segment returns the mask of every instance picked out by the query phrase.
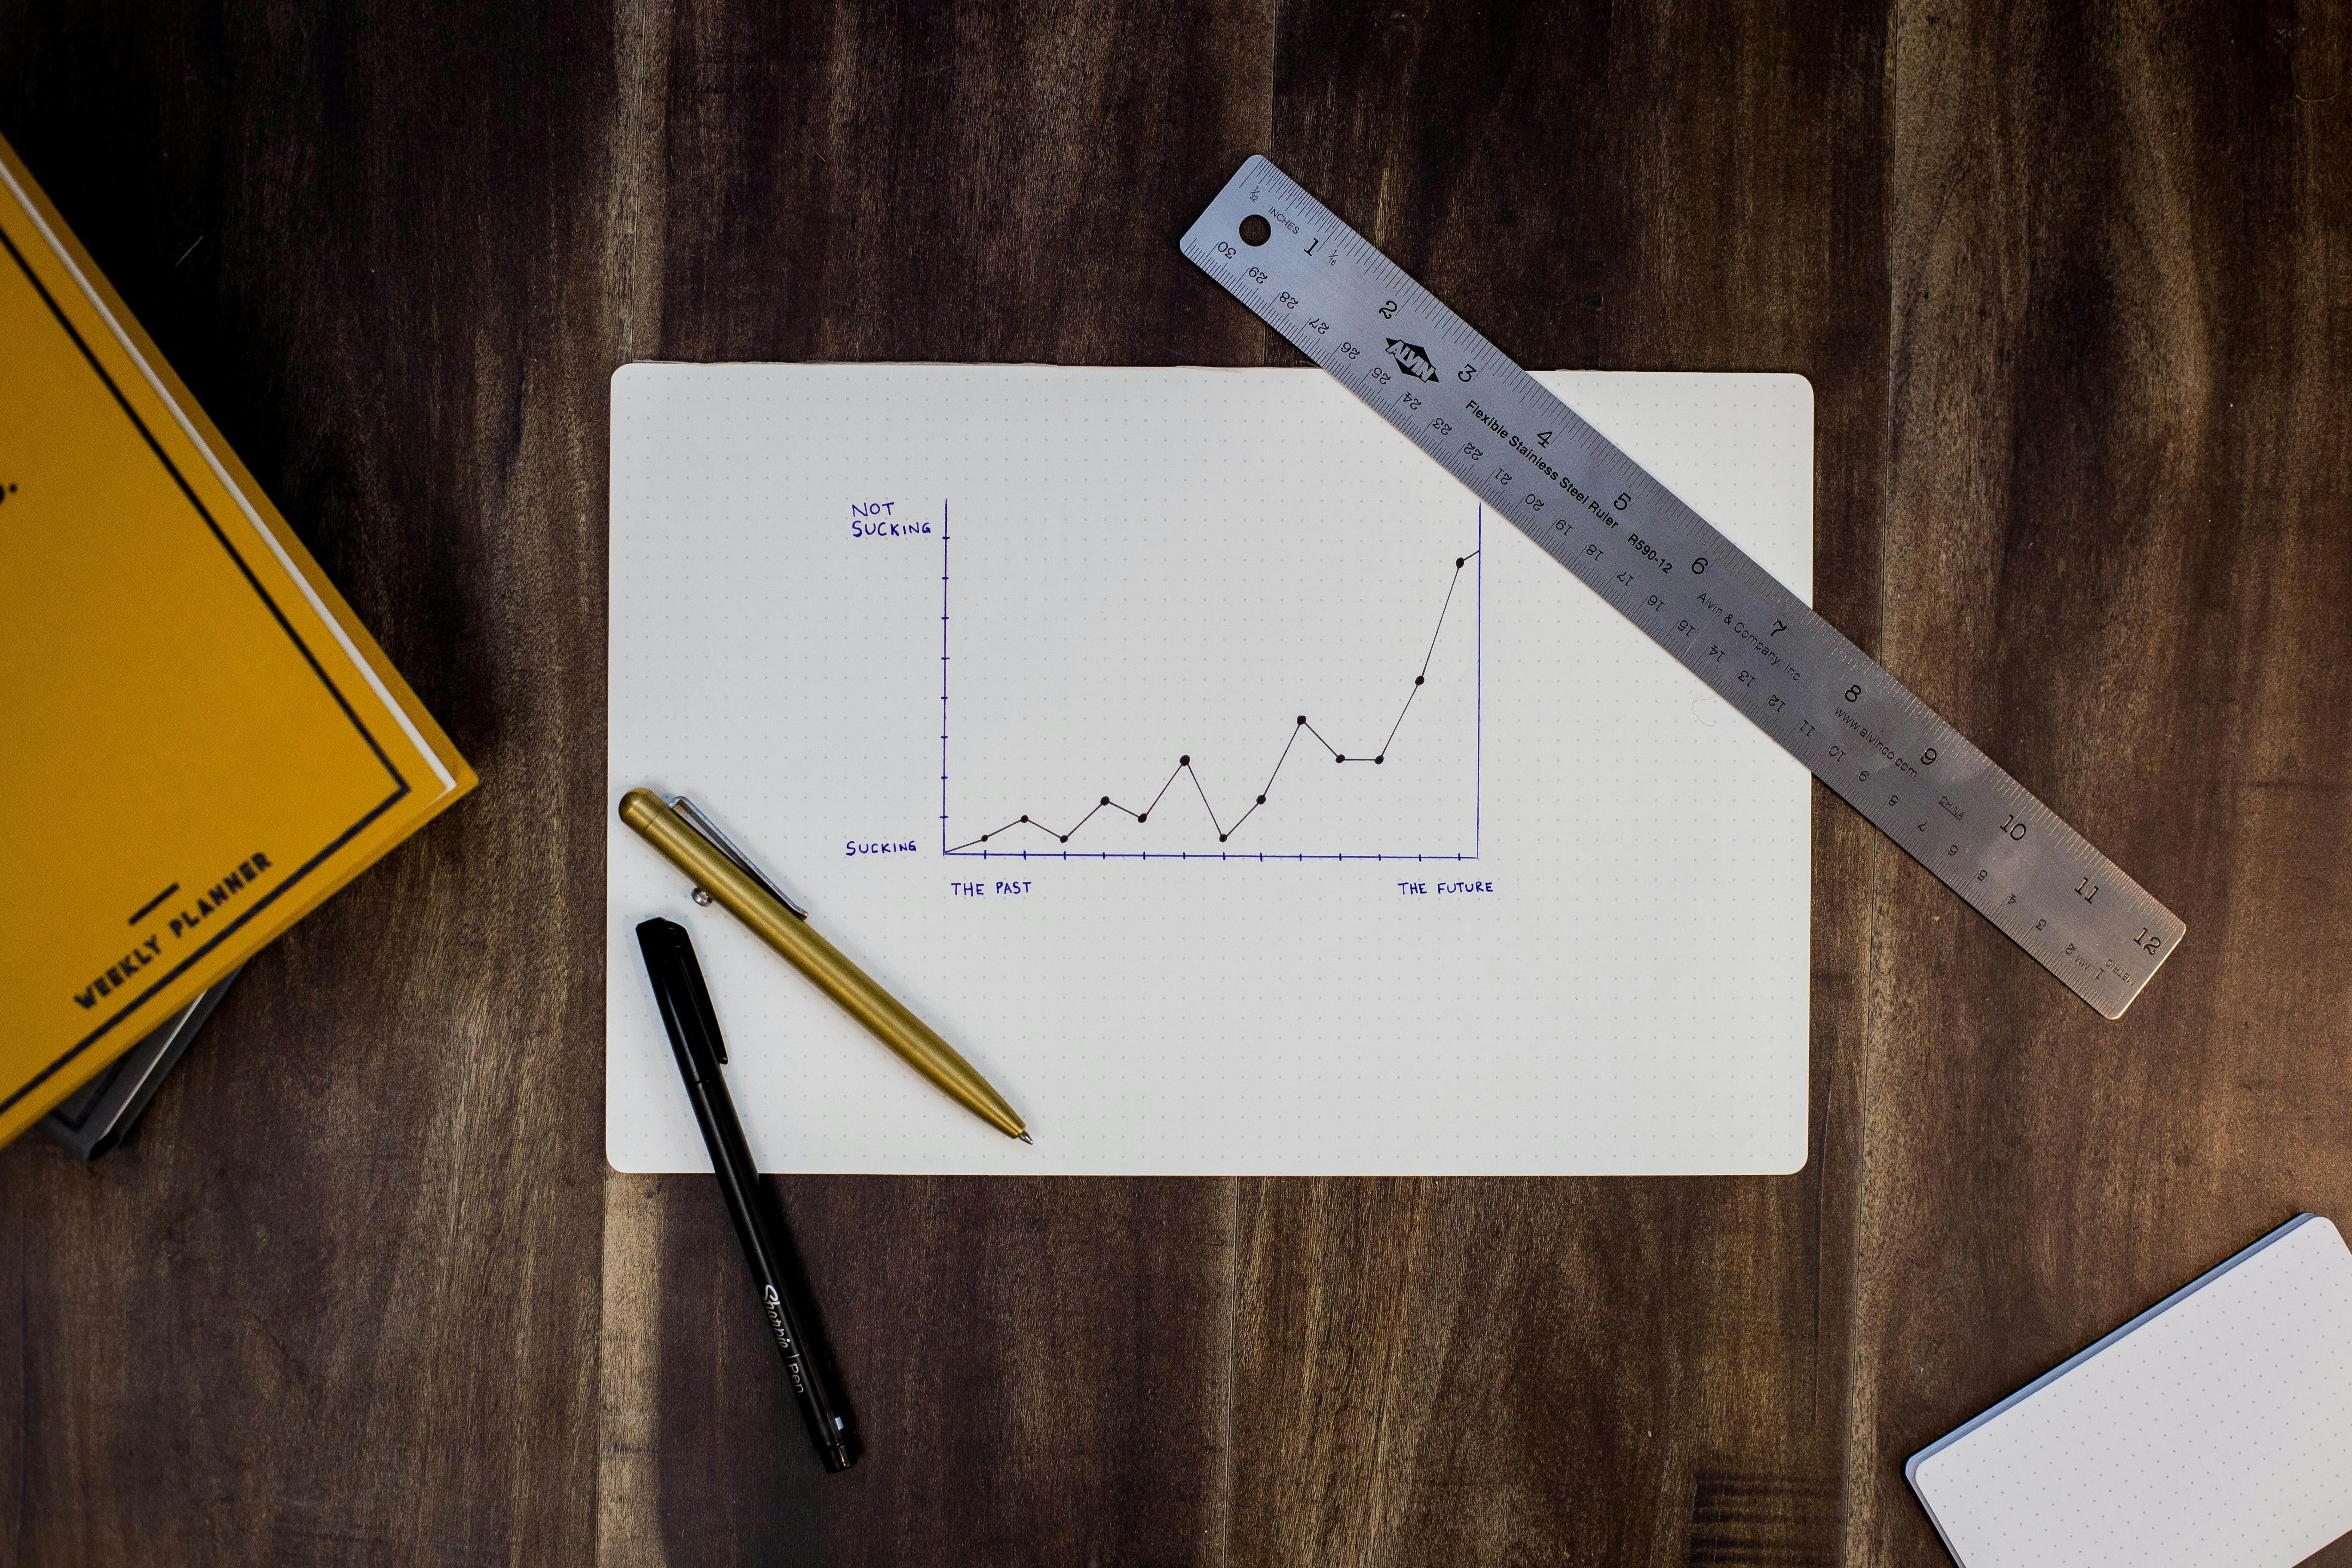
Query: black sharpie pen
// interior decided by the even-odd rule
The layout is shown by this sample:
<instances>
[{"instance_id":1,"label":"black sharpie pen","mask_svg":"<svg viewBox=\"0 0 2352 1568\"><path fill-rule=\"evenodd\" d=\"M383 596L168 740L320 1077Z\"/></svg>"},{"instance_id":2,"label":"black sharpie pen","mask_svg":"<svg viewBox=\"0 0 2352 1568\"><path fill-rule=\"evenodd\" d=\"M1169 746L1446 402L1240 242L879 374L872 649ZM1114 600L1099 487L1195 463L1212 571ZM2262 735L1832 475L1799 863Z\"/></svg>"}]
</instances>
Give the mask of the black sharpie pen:
<instances>
[{"instance_id":1,"label":"black sharpie pen","mask_svg":"<svg viewBox=\"0 0 2352 1568\"><path fill-rule=\"evenodd\" d=\"M776 1229L759 1196L758 1173L719 1068L727 1056L702 973L685 928L657 917L638 924L636 931L653 990L766 1319L778 1346L807 1428L827 1472L845 1471L852 1463L850 1430L822 1374L804 1327L814 1317L789 1285Z\"/></svg>"}]
</instances>

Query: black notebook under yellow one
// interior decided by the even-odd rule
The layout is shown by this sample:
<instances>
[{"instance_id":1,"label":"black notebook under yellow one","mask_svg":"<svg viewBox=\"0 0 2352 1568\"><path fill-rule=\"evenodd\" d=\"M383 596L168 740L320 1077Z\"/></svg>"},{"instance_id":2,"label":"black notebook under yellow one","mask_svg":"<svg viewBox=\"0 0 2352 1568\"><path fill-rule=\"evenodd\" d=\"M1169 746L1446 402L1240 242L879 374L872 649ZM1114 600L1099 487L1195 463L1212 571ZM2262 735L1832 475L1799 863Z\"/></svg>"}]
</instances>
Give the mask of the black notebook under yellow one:
<instances>
[{"instance_id":1,"label":"black notebook under yellow one","mask_svg":"<svg viewBox=\"0 0 2352 1568\"><path fill-rule=\"evenodd\" d=\"M0 142L0 726L17 793L4 829L10 884L0 915L0 1138L10 1139L465 792L476 779L67 229L12 151Z\"/></svg>"}]
</instances>

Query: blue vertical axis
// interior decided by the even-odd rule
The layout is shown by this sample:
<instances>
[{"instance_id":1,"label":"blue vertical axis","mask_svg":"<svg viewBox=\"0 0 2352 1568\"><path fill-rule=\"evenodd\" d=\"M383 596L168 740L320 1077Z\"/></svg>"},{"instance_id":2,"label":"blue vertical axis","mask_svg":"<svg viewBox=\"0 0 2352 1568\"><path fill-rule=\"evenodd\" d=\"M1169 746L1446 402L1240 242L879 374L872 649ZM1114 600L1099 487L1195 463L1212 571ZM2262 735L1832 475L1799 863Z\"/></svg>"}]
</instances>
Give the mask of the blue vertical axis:
<instances>
[{"instance_id":1,"label":"blue vertical axis","mask_svg":"<svg viewBox=\"0 0 2352 1568\"><path fill-rule=\"evenodd\" d=\"M939 853L948 853L948 503L942 500L939 505Z\"/></svg>"},{"instance_id":2,"label":"blue vertical axis","mask_svg":"<svg viewBox=\"0 0 2352 1568\"><path fill-rule=\"evenodd\" d=\"M1478 574L1475 588L1476 606L1475 649L1475 656L1474 745L1474 858L1482 856L1483 845L1483 502L1477 508L1476 538Z\"/></svg>"}]
</instances>

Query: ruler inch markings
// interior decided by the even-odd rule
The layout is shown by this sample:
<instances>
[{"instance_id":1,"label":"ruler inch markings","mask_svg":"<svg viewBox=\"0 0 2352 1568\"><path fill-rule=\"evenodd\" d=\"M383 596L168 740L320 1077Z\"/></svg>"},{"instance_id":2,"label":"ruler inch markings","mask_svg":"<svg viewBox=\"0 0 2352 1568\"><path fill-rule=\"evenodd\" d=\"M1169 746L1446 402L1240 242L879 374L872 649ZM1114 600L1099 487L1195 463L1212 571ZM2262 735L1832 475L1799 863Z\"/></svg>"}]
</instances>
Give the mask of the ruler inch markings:
<instances>
[{"instance_id":1,"label":"ruler inch markings","mask_svg":"<svg viewBox=\"0 0 2352 1568\"><path fill-rule=\"evenodd\" d=\"M1442 301L1262 157L1248 159L1181 238L1181 252L1649 637L2104 1016L2118 1019L2180 942L2186 925L1909 689ZM1255 216L1270 232L1254 244L1240 230Z\"/></svg>"}]
</instances>

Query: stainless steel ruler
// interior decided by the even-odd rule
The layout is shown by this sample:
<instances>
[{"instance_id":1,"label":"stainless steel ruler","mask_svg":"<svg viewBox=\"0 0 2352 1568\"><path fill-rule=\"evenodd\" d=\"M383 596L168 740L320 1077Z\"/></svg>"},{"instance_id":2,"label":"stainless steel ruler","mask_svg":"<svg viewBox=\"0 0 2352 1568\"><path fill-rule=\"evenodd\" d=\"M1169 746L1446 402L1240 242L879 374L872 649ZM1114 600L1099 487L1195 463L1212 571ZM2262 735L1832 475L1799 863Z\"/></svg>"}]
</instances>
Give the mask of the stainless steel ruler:
<instances>
[{"instance_id":1,"label":"stainless steel ruler","mask_svg":"<svg viewBox=\"0 0 2352 1568\"><path fill-rule=\"evenodd\" d=\"M1181 251L1664 648L2106 1017L2117 1019L2181 941L2184 924L1940 717L1612 443L1262 157L1251 157L1184 236Z\"/></svg>"}]
</instances>

